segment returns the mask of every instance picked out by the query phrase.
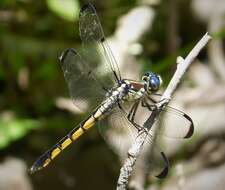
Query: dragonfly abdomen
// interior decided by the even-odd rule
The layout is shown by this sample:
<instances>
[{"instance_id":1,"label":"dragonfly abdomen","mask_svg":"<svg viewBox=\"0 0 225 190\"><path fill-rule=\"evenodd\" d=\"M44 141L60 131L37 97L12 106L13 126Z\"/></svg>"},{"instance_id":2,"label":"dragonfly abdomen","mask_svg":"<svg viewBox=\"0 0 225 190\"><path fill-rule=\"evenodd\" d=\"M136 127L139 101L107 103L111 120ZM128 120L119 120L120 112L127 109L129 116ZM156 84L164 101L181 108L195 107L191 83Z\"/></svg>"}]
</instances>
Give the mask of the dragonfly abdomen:
<instances>
[{"instance_id":1,"label":"dragonfly abdomen","mask_svg":"<svg viewBox=\"0 0 225 190\"><path fill-rule=\"evenodd\" d=\"M97 110L85 120L83 121L76 127L64 137L56 144L50 149L43 154L33 165L30 170L31 173L33 173L45 167L58 155L66 148L75 141L89 129L97 122L103 114L102 113L100 109L95 109ZM102 106L98 107L100 108Z\"/></svg>"},{"instance_id":2,"label":"dragonfly abdomen","mask_svg":"<svg viewBox=\"0 0 225 190\"><path fill-rule=\"evenodd\" d=\"M50 149L43 154L33 165L30 170L31 174L45 167L58 155L66 148L75 141L88 130L92 127L94 126L94 125L97 121L102 119L106 114L108 112L113 108L115 103L116 103L116 98L111 96L98 107L87 119L83 121L76 127L71 131L56 144Z\"/></svg>"},{"instance_id":3,"label":"dragonfly abdomen","mask_svg":"<svg viewBox=\"0 0 225 190\"><path fill-rule=\"evenodd\" d=\"M33 165L30 170L31 174L32 173L45 167L58 155L66 148L75 141L88 130L92 127L93 127L95 123L99 120L103 119L106 114L110 112L117 103L118 102L119 102L123 95L124 94L123 89L122 90L121 87L116 90L115 89L114 93L110 96L97 108L95 110L87 119L83 121L76 127L64 137L56 144L50 149L41 156Z\"/></svg>"}]
</instances>

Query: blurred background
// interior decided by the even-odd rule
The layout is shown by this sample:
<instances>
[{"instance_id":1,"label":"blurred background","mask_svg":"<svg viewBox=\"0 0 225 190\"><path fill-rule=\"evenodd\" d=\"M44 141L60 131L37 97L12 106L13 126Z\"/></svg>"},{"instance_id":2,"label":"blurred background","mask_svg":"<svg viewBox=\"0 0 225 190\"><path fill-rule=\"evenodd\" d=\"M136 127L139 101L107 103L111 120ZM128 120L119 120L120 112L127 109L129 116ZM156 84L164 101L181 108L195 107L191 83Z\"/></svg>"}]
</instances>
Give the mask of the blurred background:
<instances>
[{"instance_id":1,"label":"blurred background","mask_svg":"<svg viewBox=\"0 0 225 190\"><path fill-rule=\"evenodd\" d=\"M27 171L34 161L45 151L53 145L73 128L75 123L79 123L86 114L78 112L76 108L70 101L66 84L59 64L58 57L65 48L82 46L79 36L78 22L80 7L88 1L68 0L0 0L0 190L15 190L76 189L115 189L121 163L121 159L100 136L96 128L92 129L45 169L31 176ZM164 81L164 88L168 83L176 68L176 59L178 55L185 57L207 30L214 38L200 54L189 70L175 95L171 105L184 111L193 118L195 125L195 134L190 140L164 143L171 165L169 176L164 180L159 180L142 173L141 169L137 170L131 180L130 186L134 189L209 189L223 190L225 186L225 53L224 49L225 25L225 0L219 0L142 0L104 1L98 0L90 2L96 7L103 29L119 65L123 76L131 78L138 78L144 71L151 70L160 74Z\"/></svg>"}]
</instances>

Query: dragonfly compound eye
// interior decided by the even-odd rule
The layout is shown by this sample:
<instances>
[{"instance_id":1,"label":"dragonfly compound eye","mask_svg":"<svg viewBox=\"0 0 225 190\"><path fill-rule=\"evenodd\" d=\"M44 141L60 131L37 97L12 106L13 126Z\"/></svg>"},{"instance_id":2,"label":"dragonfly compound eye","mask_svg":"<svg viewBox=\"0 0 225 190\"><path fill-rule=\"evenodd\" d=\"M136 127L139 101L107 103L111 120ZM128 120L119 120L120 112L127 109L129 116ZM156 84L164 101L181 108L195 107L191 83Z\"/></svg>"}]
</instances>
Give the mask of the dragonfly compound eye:
<instances>
[{"instance_id":1,"label":"dragonfly compound eye","mask_svg":"<svg viewBox=\"0 0 225 190\"><path fill-rule=\"evenodd\" d=\"M160 79L157 75L152 75L149 80L149 86L150 90L157 91L159 88L161 84Z\"/></svg>"}]
</instances>

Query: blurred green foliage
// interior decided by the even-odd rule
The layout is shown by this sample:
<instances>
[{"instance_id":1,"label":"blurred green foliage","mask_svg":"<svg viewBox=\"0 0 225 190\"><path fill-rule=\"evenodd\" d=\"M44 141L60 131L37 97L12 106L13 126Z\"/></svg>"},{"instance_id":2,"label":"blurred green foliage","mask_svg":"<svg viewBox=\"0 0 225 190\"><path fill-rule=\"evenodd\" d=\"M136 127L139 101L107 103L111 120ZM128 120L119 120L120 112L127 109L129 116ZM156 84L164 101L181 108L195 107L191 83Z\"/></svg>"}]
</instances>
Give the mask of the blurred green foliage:
<instances>
[{"instance_id":1,"label":"blurred green foliage","mask_svg":"<svg viewBox=\"0 0 225 190\"><path fill-rule=\"evenodd\" d=\"M2 117L0 117L0 149L3 148L4 148L12 143L17 140L24 137L30 130L37 129L39 126L40 128L40 122L36 120L30 119L24 119L12 118L8 120L6 120Z\"/></svg>"},{"instance_id":2,"label":"blurred green foliage","mask_svg":"<svg viewBox=\"0 0 225 190\"><path fill-rule=\"evenodd\" d=\"M212 35L213 38L218 39L224 39L225 37L225 28L224 26L223 30L216 32L213 34Z\"/></svg>"},{"instance_id":3,"label":"blurred green foliage","mask_svg":"<svg viewBox=\"0 0 225 190\"><path fill-rule=\"evenodd\" d=\"M76 0L68 0L64 1L60 0L47 0L47 4L50 10L54 12L61 17L66 20L74 22L74 21L78 19L79 11L80 7L78 1Z\"/></svg>"}]
</instances>

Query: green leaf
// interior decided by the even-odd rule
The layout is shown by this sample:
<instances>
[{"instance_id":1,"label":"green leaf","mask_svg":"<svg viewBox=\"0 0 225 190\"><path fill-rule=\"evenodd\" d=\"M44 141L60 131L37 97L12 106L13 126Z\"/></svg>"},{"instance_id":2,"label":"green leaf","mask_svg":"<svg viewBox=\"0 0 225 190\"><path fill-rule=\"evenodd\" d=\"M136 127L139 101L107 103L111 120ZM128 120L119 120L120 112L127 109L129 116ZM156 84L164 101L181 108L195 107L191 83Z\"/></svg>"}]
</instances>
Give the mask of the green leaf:
<instances>
[{"instance_id":1,"label":"green leaf","mask_svg":"<svg viewBox=\"0 0 225 190\"><path fill-rule=\"evenodd\" d=\"M12 119L8 121L4 121L4 119L0 118L0 149L7 147L11 143L16 140L21 138L25 136L30 130L40 127L40 122L36 120L30 119L22 119L12 118Z\"/></svg>"},{"instance_id":2,"label":"green leaf","mask_svg":"<svg viewBox=\"0 0 225 190\"><path fill-rule=\"evenodd\" d=\"M80 6L77 0L47 0L47 4L48 8L59 16L69 21L73 21L78 19Z\"/></svg>"}]
</instances>

